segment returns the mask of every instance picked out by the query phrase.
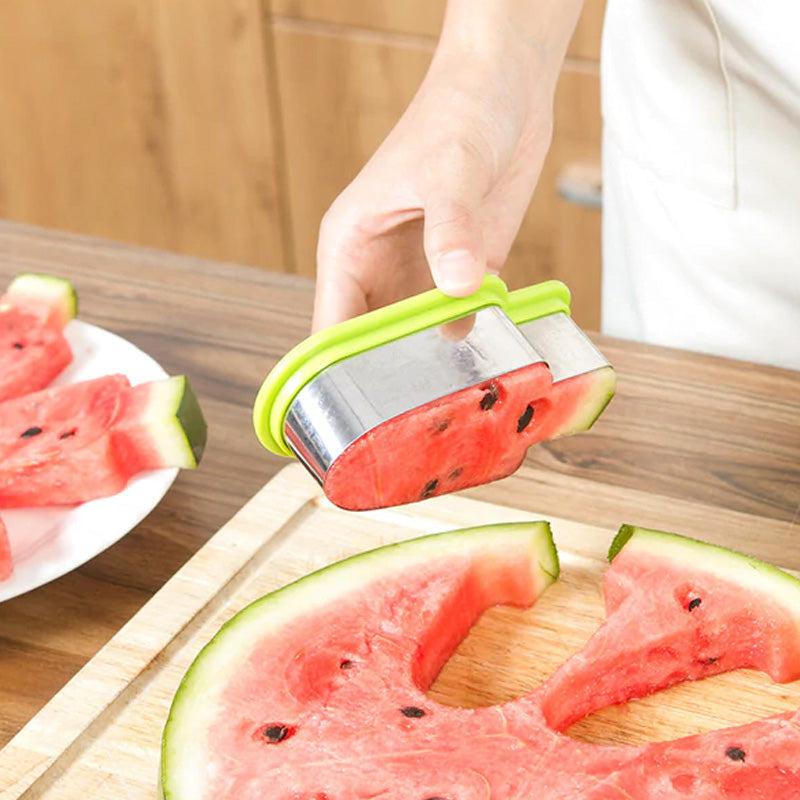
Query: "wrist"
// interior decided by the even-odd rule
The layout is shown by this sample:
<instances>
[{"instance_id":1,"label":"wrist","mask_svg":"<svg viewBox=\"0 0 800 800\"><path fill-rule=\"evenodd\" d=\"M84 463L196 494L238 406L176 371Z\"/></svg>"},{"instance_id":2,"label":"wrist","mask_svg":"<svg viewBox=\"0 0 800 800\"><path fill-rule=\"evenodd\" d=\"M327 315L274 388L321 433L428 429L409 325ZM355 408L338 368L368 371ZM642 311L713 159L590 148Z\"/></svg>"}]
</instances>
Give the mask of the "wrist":
<instances>
[{"instance_id":1,"label":"wrist","mask_svg":"<svg viewBox=\"0 0 800 800\"><path fill-rule=\"evenodd\" d=\"M442 31L435 59L465 65L474 63L508 81L518 80L552 98L568 45L584 0L449 0Z\"/></svg>"}]
</instances>

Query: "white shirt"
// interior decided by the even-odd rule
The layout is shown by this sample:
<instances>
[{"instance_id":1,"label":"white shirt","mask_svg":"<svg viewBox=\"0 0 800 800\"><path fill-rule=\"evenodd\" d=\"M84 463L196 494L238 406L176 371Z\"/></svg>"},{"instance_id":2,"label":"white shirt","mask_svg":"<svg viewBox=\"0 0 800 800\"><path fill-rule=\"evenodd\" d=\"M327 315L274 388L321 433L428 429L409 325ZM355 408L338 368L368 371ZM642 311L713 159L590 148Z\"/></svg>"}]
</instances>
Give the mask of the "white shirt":
<instances>
[{"instance_id":1,"label":"white shirt","mask_svg":"<svg viewBox=\"0 0 800 800\"><path fill-rule=\"evenodd\" d=\"M604 121L604 203L602 329L611 335L800 369L800 0L609 0L603 39L602 90Z\"/></svg>"}]
</instances>

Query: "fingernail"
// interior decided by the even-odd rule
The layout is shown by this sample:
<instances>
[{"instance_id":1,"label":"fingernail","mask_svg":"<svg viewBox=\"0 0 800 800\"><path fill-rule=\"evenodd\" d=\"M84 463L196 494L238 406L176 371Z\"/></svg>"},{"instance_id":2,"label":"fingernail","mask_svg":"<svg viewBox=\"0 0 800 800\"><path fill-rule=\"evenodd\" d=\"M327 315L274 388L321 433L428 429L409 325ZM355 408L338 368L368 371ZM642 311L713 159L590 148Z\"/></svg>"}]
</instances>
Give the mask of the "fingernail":
<instances>
[{"instance_id":1,"label":"fingernail","mask_svg":"<svg viewBox=\"0 0 800 800\"><path fill-rule=\"evenodd\" d=\"M471 253L465 249L458 249L443 253L436 260L435 276L438 287L447 294L467 294L476 290L476 263Z\"/></svg>"}]
</instances>

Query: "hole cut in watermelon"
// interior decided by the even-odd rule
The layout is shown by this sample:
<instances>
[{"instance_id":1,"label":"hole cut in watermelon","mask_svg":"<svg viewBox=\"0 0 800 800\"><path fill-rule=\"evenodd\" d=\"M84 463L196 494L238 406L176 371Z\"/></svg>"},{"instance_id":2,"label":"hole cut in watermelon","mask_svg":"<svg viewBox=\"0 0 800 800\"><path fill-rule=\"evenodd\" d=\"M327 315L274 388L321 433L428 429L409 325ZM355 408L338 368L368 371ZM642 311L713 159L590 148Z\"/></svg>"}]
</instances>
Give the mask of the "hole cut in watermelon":
<instances>
[{"instance_id":1,"label":"hole cut in watermelon","mask_svg":"<svg viewBox=\"0 0 800 800\"><path fill-rule=\"evenodd\" d=\"M744 726L782 714L794 712L800 705L800 681L782 684L777 692L775 683L765 673L749 670L735 670L725 674L702 679L689 680L639 699L631 699L623 705L610 706L591 713L562 732L581 742L604 744L643 744L675 741L689 736L723 730L733 725ZM731 697L741 698L742 702L736 705L731 704ZM723 722L719 710L724 708L725 717Z\"/></svg>"}]
</instances>

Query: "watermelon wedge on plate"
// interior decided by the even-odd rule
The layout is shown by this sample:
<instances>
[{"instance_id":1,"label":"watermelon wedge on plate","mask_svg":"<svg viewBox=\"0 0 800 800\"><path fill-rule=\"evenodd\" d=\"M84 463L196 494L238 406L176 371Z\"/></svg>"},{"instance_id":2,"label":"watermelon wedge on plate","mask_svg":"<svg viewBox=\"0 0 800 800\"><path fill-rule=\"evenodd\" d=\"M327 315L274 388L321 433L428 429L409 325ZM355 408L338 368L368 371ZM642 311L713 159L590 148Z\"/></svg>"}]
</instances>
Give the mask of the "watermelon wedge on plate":
<instances>
[{"instance_id":1,"label":"watermelon wedge on plate","mask_svg":"<svg viewBox=\"0 0 800 800\"><path fill-rule=\"evenodd\" d=\"M167 800L320 800L524 800L787 800L800 798L800 710L742 726L672 741L634 746L603 746L574 739L562 733L572 722L599 707L639 697L683 680L745 667L767 671L777 682L800 678L800 581L776 568L740 554L675 535L624 526L614 543L604 585L608 618L591 640L536 691L496 707L458 708L438 704L425 693L448 657L482 611L495 603L529 606L559 575L558 560L547 523L529 522L455 531L400 543L350 558L305 577L257 601L229 620L197 657L177 691L165 729L162 746L162 793Z\"/></svg>"},{"instance_id":2,"label":"watermelon wedge on plate","mask_svg":"<svg viewBox=\"0 0 800 800\"><path fill-rule=\"evenodd\" d=\"M45 506L40 505L0 510L14 557L14 571L10 578L0 583L0 602L36 588L78 567L118 541L155 508L178 476L179 467L151 469L133 475L118 493L76 505ZM163 381L165 386L171 385L166 372L153 358L122 337L76 318L65 327L64 334L74 359L51 383L47 391L120 373L135 388L143 384ZM86 486L90 481L84 461L83 473L77 470L69 485L73 491L79 486L78 474ZM110 473L110 477L120 482L129 466Z\"/></svg>"},{"instance_id":3,"label":"watermelon wedge on plate","mask_svg":"<svg viewBox=\"0 0 800 800\"><path fill-rule=\"evenodd\" d=\"M199 462L206 442L206 425L198 403L186 378L179 376L132 387L124 375L111 375L93 380L46 389L0 404L0 508L76 504L115 494L122 490L133 476L143 471L173 467L194 468Z\"/></svg>"},{"instance_id":4,"label":"watermelon wedge on plate","mask_svg":"<svg viewBox=\"0 0 800 800\"><path fill-rule=\"evenodd\" d=\"M0 520L0 581L5 581L10 577L13 571L13 562L6 528L1 518Z\"/></svg>"},{"instance_id":5,"label":"watermelon wedge on plate","mask_svg":"<svg viewBox=\"0 0 800 800\"><path fill-rule=\"evenodd\" d=\"M65 279L43 274L23 273L14 279L0 299L0 402L46 387L72 362L73 355L63 331L66 324L75 317L77 310L77 296L71 283Z\"/></svg>"}]
</instances>

